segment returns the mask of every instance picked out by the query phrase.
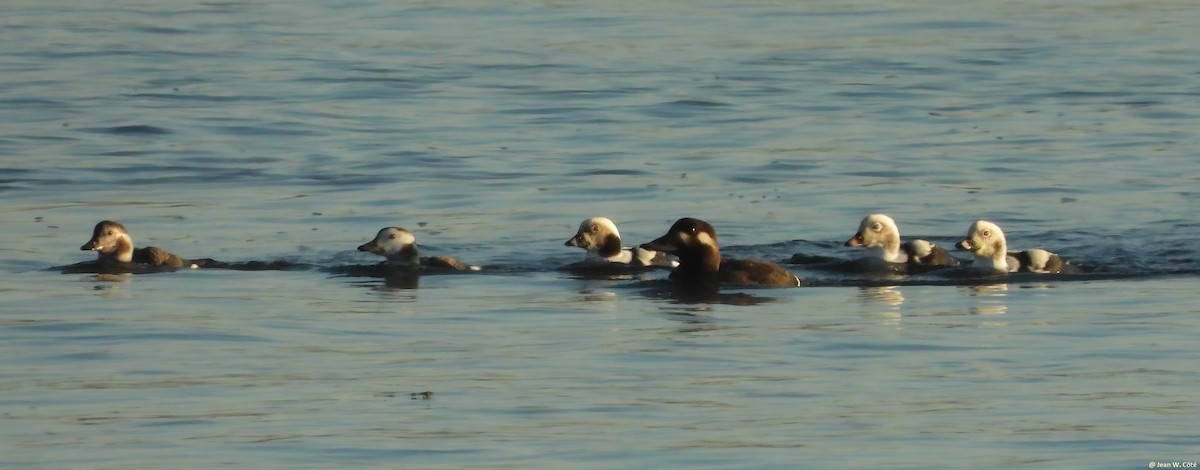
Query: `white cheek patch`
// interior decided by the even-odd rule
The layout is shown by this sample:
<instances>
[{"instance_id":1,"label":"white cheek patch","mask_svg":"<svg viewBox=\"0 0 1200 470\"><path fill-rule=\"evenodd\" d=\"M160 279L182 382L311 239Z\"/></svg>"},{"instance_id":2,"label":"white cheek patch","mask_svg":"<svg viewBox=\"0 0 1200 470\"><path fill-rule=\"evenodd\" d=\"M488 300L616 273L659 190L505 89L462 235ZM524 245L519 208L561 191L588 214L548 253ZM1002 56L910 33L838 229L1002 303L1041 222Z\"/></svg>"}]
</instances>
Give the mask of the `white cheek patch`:
<instances>
[{"instance_id":1,"label":"white cheek patch","mask_svg":"<svg viewBox=\"0 0 1200 470\"><path fill-rule=\"evenodd\" d=\"M708 233L704 232L700 232L696 237L699 243L703 245L710 246L716 246L716 241Z\"/></svg>"},{"instance_id":2,"label":"white cheek patch","mask_svg":"<svg viewBox=\"0 0 1200 470\"><path fill-rule=\"evenodd\" d=\"M971 242L972 250L977 253L982 254L986 254L990 255L992 250L989 249L990 245L983 240L979 236L971 237Z\"/></svg>"},{"instance_id":3,"label":"white cheek patch","mask_svg":"<svg viewBox=\"0 0 1200 470\"><path fill-rule=\"evenodd\" d=\"M990 256L993 250L988 249L990 245L986 243L982 240L980 236L976 235L969 240L971 248L971 251L977 254L986 256Z\"/></svg>"},{"instance_id":4,"label":"white cheek patch","mask_svg":"<svg viewBox=\"0 0 1200 470\"><path fill-rule=\"evenodd\" d=\"M590 249L592 245L590 238L587 235L587 233L582 227L571 239L572 242L577 242L579 248Z\"/></svg>"}]
</instances>

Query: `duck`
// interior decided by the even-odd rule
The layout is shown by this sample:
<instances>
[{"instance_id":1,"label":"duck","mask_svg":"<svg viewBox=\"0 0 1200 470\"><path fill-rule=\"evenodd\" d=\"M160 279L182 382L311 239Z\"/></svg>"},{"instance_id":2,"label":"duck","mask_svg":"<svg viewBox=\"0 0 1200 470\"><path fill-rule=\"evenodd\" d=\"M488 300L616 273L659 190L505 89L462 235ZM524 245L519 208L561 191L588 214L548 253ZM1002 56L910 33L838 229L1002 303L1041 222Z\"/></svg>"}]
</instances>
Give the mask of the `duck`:
<instances>
[{"instance_id":1,"label":"duck","mask_svg":"<svg viewBox=\"0 0 1200 470\"><path fill-rule=\"evenodd\" d=\"M966 237L957 243L955 247L972 253L975 258L972 267L976 269L1003 272L1064 273L1079 273L1078 267L1064 260L1057 254L1041 249L1034 249L1016 252L1008 251L1005 235L997 224L984 220L978 220L969 227Z\"/></svg>"},{"instance_id":2,"label":"duck","mask_svg":"<svg viewBox=\"0 0 1200 470\"><path fill-rule=\"evenodd\" d=\"M98 255L97 263L102 267L121 266L134 264L154 267L175 268L187 267L192 268L200 267L195 263L157 247L135 248L132 238L125 227L120 223L109 220L103 220L94 226L93 235L89 241L79 248L83 251L96 251Z\"/></svg>"},{"instance_id":3,"label":"duck","mask_svg":"<svg viewBox=\"0 0 1200 470\"><path fill-rule=\"evenodd\" d=\"M961 264L943 248L926 240L916 239L901 243L898 226L892 218L884 214L870 214L862 219L856 234L843 244L848 247L864 247L871 251L873 255L889 263L901 264L910 267L944 267L957 266Z\"/></svg>"},{"instance_id":4,"label":"duck","mask_svg":"<svg viewBox=\"0 0 1200 470\"><path fill-rule=\"evenodd\" d=\"M463 263L452 257L444 256L420 257L414 234L405 228L397 227L386 227L378 231L374 239L359 246L356 250L377 254L387 258L382 264L392 268L419 269L432 269L458 271L479 271L480 267Z\"/></svg>"},{"instance_id":5,"label":"duck","mask_svg":"<svg viewBox=\"0 0 1200 470\"><path fill-rule=\"evenodd\" d=\"M603 217L593 217L584 220L579 226L576 234L565 242L565 246L583 248L588 252L582 261L572 264L571 267L607 267L618 266L641 267L663 267L674 268L680 263L664 253L639 247L624 247L617 227L610 219Z\"/></svg>"},{"instance_id":6,"label":"duck","mask_svg":"<svg viewBox=\"0 0 1200 470\"><path fill-rule=\"evenodd\" d=\"M694 218L681 218L674 223L666 234L640 247L644 249L658 251L678 256L679 264L668 278L679 286L715 290L720 283L749 286L798 286L802 283L795 274L769 261L758 259L721 259L716 231L710 223Z\"/></svg>"}]
</instances>

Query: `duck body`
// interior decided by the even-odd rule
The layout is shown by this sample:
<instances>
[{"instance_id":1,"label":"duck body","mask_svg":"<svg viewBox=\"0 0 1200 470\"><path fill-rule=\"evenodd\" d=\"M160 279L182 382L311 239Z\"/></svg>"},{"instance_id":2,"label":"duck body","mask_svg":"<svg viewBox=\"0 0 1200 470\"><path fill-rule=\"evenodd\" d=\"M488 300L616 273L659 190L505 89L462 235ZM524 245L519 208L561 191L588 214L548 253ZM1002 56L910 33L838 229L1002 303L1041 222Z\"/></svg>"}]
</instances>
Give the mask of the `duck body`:
<instances>
[{"instance_id":1,"label":"duck body","mask_svg":"<svg viewBox=\"0 0 1200 470\"><path fill-rule=\"evenodd\" d=\"M359 246L358 251L369 252L383 256L387 259L379 266L397 270L436 270L455 271L480 270L477 266L468 265L452 257L444 256L421 257L413 234L409 230L398 227L387 227L380 230L374 239Z\"/></svg>"},{"instance_id":2,"label":"duck body","mask_svg":"<svg viewBox=\"0 0 1200 470\"><path fill-rule=\"evenodd\" d=\"M973 253L975 260L971 268L982 270L998 272L1065 273L1079 273L1078 267L1064 260L1057 254L1041 249L1034 249L1022 251L1008 251L1006 238L1002 230L994 223L980 219L969 227L966 238L956 244L957 248Z\"/></svg>"},{"instance_id":3,"label":"duck body","mask_svg":"<svg viewBox=\"0 0 1200 470\"><path fill-rule=\"evenodd\" d=\"M583 220L576 234L563 245L585 249L587 253L582 261L572 264L570 268L583 269L592 268L607 269L628 267L633 268L662 267L673 268L679 264L665 253L640 247L624 247L615 224L609 219L602 217L595 217Z\"/></svg>"},{"instance_id":4,"label":"duck body","mask_svg":"<svg viewBox=\"0 0 1200 470\"><path fill-rule=\"evenodd\" d=\"M748 286L785 286L792 287L800 285L800 279L789 271L771 262L759 259L722 259L715 230L709 223L693 218L682 218L675 222L666 234L653 241L642 245L644 249L659 251L677 256L680 264L672 272L669 279L678 286L715 290L721 283Z\"/></svg>"},{"instance_id":5,"label":"duck body","mask_svg":"<svg viewBox=\"0 0 1200 470\"><path fill-rule=\"evenodd\" d=\"M872 253L872 257L891 263L902 265L909 269L932 268L956 266L961 264L944 249L926 240L916 239L901 243L898 226L892 218L883 214L872 214L863 218L856 234L843 244L849 247L864 247Z\"/></svg>"}]
</instances>

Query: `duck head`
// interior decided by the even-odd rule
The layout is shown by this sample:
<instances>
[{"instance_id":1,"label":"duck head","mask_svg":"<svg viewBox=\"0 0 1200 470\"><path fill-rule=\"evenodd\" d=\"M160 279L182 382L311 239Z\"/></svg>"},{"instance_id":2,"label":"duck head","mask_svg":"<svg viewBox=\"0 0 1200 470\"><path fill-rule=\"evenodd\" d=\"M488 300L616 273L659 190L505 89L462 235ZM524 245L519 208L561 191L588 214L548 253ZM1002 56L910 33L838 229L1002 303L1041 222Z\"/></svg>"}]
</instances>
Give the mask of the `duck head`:
<instances>
[{"instance_id":1,"label":"duck head","mask_svg":"<svg viewBox=\"0 0 1200 470\"><path fill-rule=\"evenodd\" d=\"M603 257L608 257L618 255L622 248L620 235L615 224L609 219L602 217L595 217L584 220L580 225L576 234L565 242L565 246L579 247Z\"/></svg>"},{"instance_id":2,"label":"duck head","mask_svg":"<svg viewBox=\"0 0 1200 470\"><path fill-rule=\"evenodd\" d=\"M902 262L900 254L900 239L898 227L892 218L883 214L871 214L861 220L858 230L855 235L843 244L849 247L862 247L879 252L882 259L892 262Z\"/></svg>"},{"instance_id":3,"label":"duck head","mask_svg":"<svg viewBox=\"0 0 1200 470\"><path fill-rule=\"evenodd\" d=\"M679 258L679 265L675 270L686 272L690 271L717 272L720 265L720 253L717 235L711 224L695 218L682 218L675 222L664 235L648 243L641 245L643 249L653 250L675 255Z\"/></svg>"},{"instance_id":4,"label":"duck head","mask_svg":"<svg viewBox=\"0 0 1200 470\"><path fill-rule=\"evenodd\" d=\"M389 263L408 264L416 267L419 263L419 255L414 235L409 230L398 227L387 227L380 230L373 240L359 246L357 250L385 256Z\"/></svg>"},{"instance_id":5,"label":"duck head","mask_svg":"<svg viewBox=\"0 0 1200 470\"><path fill-rule=\"evenodd\" d=\"M90 240L79 248L84 251L98 251L100 260L110 260L128 263L132 261L134 249L132 239L123 225L113 221L105 220L100 222L94 227L93 234Z\"/></svg>"},{"instance_id":6,"label":"duck head","mask_svg":"<svg viewBox=\"0 0 1200 470\"><path fill-rule=\"evenodd\" d=\"M975 268L988 268L1000 271L1008 271L1006 238L1002 230L994 223L984 220L978 220L969 227L966 237L956 244L957 248L970 252L975 258Z\"/></svg>"}]
</instances>

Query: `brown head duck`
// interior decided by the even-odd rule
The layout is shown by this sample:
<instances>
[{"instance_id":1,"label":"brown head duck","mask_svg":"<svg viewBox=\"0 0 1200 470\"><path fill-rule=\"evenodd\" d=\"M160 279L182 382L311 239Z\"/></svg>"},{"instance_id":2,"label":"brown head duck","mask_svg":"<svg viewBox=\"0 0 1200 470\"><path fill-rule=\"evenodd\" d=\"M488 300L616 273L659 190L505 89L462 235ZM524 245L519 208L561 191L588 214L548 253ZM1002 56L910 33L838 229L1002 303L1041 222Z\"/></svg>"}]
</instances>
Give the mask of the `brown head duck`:
<instances>
[{"instance_id":1,"label":"brown head duck","mask_svg":"<svg viewBox=\"0 0 1200 470\"><path fill-rule=\"evenodd\" d=\"M651 242L643 244L642 248L673 254L679 258L679 265L671 272L670 279L678 285L701 288L715 289L719 283L742 285L773 286L800 286L800 279L789 271L771 262L758 259L739 260L735 259L722 259L715 230L709 223L693 218L682 218L675 222L666 234Z\"/></svg>"},{"instance_id":2,"label":"brown head duck","mask_svg":"<svg viewBox=\"0 0 1200 470\"><path fill-rule=\"evenodd\" d=\"M98 223L95 227L91 239L79 248L84 251L98 251L98 261L101 265L136 264L158 267L198 267L194 263L156 247L136 248L130 235L123 225L113 221L106 220Z\"/></svg>"}]
</instances>

